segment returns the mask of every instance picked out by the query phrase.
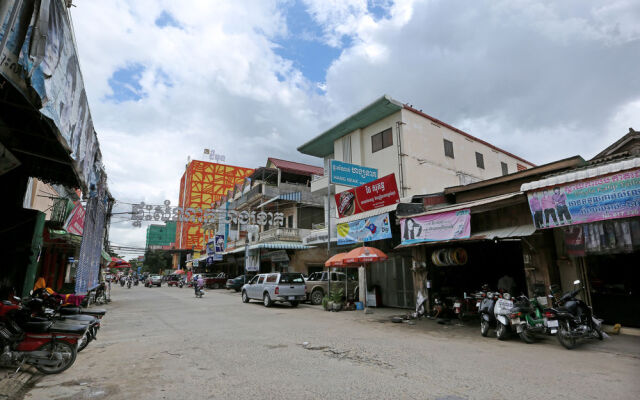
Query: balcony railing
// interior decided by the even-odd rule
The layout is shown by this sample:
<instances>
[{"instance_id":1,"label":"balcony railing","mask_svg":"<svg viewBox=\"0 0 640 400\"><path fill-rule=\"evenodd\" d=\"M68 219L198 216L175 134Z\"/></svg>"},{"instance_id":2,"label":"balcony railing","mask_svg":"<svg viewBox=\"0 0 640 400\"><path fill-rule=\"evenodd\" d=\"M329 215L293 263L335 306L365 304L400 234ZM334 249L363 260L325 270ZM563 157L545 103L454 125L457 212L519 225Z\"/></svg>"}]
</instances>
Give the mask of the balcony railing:
<instances>
[{"instance_id":1,"label":"balcony railing","mask_svg":"<svg viewBox=\"0 0 640 400\"><path fill-rule=\"evenodd\" d=\"M279 227L270 229L259 234L259 242L274 241L301 241L303 237L307 235L310 230L306 229L290 228Z\"/></svg>"}]
</instances>

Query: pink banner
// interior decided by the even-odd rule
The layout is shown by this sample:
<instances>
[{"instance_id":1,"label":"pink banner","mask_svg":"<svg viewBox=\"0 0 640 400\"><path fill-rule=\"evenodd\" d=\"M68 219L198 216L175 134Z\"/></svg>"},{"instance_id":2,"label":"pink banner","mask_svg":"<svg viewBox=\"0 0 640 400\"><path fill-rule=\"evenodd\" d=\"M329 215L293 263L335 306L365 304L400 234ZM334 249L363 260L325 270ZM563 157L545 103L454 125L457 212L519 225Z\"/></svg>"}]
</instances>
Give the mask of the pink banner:
<instances>
[{"instance_id":1,"label":"pink banner","mask_svg":"<svg viewBox=\"0 0 640 400\"><path fill-rule=\"evenodd\" d=\"M432 241L439 241L469 238L470 234L470 209L461 210L401 219L401 244L408 244Z\"/></svg>"}]
</instances>

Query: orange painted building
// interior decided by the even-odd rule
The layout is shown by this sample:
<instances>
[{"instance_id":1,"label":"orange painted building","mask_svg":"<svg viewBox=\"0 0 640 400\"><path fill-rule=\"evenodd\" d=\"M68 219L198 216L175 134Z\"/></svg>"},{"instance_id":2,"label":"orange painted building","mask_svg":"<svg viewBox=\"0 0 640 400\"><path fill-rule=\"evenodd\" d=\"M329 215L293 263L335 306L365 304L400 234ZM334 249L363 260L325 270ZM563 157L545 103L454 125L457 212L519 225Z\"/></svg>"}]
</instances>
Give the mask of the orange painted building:
<instances>
[{"instance_id":1,"label":"orange painted building","mask_svg":"<svg viewBox=\"0 0 640 400\"><path fill-rule=\"evenodd\" d=\"M203 209L211 208L211 204L219 200L238 183L242 183L254 170L230 165L194 160L188 164L187 168L180 181L179 206L185 208L189 207ZM176 249L192 249L199 250L203 248L209 237L205 237L205 233L200 223L178 221L176 232Z\"/></svg>"}]
</instances>

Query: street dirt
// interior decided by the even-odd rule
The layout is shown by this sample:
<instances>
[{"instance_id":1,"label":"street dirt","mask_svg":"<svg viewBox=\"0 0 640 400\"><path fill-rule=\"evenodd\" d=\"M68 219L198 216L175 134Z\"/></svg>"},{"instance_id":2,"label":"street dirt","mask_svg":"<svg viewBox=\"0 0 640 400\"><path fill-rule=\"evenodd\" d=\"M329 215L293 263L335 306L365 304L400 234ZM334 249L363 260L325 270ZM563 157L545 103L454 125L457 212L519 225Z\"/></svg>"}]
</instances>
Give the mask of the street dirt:
<instances>
[{"instance_id":1,"label":"street dirt","mask_svg":"<svg viewBox=\"0 0 640 400\"><path fill-rule=\"evenodd\" d=\"M112 290L112 298L97 341L80 353L74 366L60 375L40 377L24 396L27 400L100 399L408 399L458 400L463 399L639 399L640 393L640 338L618 336L602 341L589 342L572 351L564 350L553 337L528 345L516 338L504 342L480 336L477 326L440 325L431 320L420 320L414 325L390 322L389 316L403 314L404 310L380 309L368 315L361 311L325 312L320 307L307 305L291 308L287 303L267 308L257 302L242 304L239 293L223 290L208 290L202 299L195 298L192 288L147 288L139 286L130 289L117 287Z\"/></svg>"}]
</instances>

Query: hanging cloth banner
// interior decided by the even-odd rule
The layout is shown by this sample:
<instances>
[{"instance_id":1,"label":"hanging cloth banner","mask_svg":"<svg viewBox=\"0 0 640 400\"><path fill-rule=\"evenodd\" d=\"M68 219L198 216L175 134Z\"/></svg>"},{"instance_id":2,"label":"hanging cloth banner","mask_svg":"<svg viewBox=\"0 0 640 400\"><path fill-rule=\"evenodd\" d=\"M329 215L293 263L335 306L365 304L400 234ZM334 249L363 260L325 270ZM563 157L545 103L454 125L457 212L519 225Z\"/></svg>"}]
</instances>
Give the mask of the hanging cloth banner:
<instances>
[{"instance_id":1,"label":"hanging cloth banner","mask_svg":"<svg viewBox=\"0 0 640 400\"><path fill-rule=\"evenodd\" d=\"M566 185L561 185L531 192L527 194L532 217L536 228L541 229L621 218L626 218L640 215L640 168L593 179L586 180Z\"/></svg>"},{"instance_id":2,"label":"hanging cloth banner","mask_svg":"<svg viewBox=\"0 0 640 400\"><path fill-rule=\"evenodd\" d=\"M338 245L366 242L371 241L392 238L389 220L389 213L384 214L375 216L368 218L346 223L341 223L337 225Z\"/></svg>"},{"instance_id":3,"label":"hanging cloth banner","mask_svg":"<svg viewBox=\"0 0 640 400\"><path fill-rule=\"evenodd\" d=\"M456 239L465 239L470 237L470 209L461 210L401 219L401 244L408 244L424 242L440 241Z\"/></svg>"}]
</instances>

